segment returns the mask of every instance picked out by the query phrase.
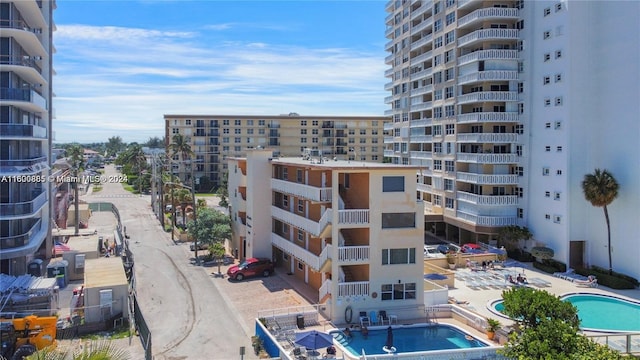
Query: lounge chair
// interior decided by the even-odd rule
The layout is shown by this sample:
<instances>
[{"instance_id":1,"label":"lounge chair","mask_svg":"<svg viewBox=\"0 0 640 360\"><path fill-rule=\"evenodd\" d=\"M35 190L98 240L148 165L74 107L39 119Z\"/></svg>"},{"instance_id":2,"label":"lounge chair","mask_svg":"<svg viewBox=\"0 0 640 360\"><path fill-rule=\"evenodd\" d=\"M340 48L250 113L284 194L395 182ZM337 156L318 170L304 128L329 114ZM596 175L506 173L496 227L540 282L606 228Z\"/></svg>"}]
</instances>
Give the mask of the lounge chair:
<instances>
[{"instance_id":1,"label":"lounge chair","mask_svg":"<svg viewBox=\"0 0 640 360\"><path fill-rule=\"evenodd\" d=\"M590 275L587 280L574 280L574 282L577 286L590 287L597 287L598 285L596 276Z\"/></svg>"},{"instance_id":2,"label":"lounge chair","mask_svg":"<svg viewBox=\"0 0 640 360\"><path fill-rule=\"evenodd\" d=\"M371 311L369 317L372 326L373 325L377 325L378 319L376 312L377 311Z\"/></svg>"},{"instance_id":3,"label":"lounge chair","mask_svg":"<svg viewBox=\"0 0 640 360\"><path fill-rule=\"evenodd\" d=\"M385 310L381 310L378 312L380 321L383 326L385 322L386 321L390 326L390 319Z\"/></svg>"},{"instance_id":4,"label":"lounge chair","mask_svg":"<svg viewBox=\"0 0 640 360\"><path fill-rule=\"evenodd\" d=\"M359 317L360 325L361 327L366 325L371 326L371 320L367 314L367 312L365 311L360 311L359 313Z\"/></svg>"}]
</instances>

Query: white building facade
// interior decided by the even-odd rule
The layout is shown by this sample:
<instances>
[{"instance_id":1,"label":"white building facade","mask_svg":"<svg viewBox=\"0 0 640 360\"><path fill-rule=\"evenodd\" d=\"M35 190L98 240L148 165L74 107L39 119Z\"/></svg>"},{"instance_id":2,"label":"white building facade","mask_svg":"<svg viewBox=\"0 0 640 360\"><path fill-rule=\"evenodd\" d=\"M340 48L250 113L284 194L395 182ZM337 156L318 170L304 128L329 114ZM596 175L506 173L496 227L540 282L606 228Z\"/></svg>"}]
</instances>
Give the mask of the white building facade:
<instances>
[{"instance_id":1,"label":"white building facade","mask_svg":"<svg viewBox=\"0 0 640 360\"><path fill-rule=\"evenodd\" d=\"M51 251L50 233L51 219L50 203L52 188L48 178L51 161L52 117L52 58L54 51L52 39L54 29L53 14L56 5L54 0L1 0L0 5L0 26L1 30L0 45L1 56L0 85L0 200L0 250L1 272L9 274L24 274L28 262L35 257L50 257Z\"/></svg>"},{"instance_id":2,"label":"white building facade","mask_svg":"<svg viewBox=\"0 0 640 360\"><path fill-rule=\"evenodd\" d=\"M399 0L386 3L388 81L385 87L392 94L385 100L391 107L386 113L394 120L384 128L393 135L385 138L385 154L393 163L420 165L418 190L425 202L426 230L459 242L494 240L500 227L507 225L527 226L533 232L535 241L554 249L556 259L572 267L592 265L608 267L607 233L602 209L592 207L584 198L581 187L583 176L597 168L609 170L620 183L620 195L610 207L614 270L640 278L639 250L633 248L640 234L640 163L633 143L640 133L640 32L636 20L640 12L640 3L621 1L482 1L469 0L408 1Z\"/></svg>"}]
</instances>

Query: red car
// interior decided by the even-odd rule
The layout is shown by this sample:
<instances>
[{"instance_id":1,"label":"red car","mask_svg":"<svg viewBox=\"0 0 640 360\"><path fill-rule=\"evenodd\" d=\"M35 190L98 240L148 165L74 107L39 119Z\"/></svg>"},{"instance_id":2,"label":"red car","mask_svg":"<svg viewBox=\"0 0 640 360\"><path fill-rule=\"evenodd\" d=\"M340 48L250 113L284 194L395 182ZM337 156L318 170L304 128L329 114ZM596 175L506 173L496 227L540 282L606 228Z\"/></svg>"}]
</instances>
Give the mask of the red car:
<instances>
[{"instance_id":1,"label":"red car","mask_svg":"<svg viewBox=\"0 0 640 360\"><path fill-rule=\"evenodd\" d=\"M483 252L482 247L481 249L480 245L473 243L468 243L461 246L461 252L470 253L479 253Z\"/></svg>"},{"instance_id":2,"label":"red car","mask_svg":"<svg viewBox=\"0 0 640 360\"><path fill-rule=\"evenodd\" d=\"M246 277L257 276L261 275L267 277L271 275L274 271L274 265L272 261L268 259L264 258L249 258L244 261L238 265L231 266L226 273L229 277L239 281L243 280Z\"/></svg>"}]
</instances>

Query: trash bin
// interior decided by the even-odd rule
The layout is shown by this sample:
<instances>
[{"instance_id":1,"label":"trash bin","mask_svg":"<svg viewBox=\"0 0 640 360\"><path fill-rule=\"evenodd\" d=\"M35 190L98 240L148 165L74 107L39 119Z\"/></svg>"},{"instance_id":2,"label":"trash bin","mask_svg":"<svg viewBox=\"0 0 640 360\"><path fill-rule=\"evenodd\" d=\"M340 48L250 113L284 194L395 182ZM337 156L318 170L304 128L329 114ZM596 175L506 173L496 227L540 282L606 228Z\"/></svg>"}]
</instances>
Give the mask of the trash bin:
<instances>
[{"instance_id":1,"label":"trash bin","mask_svg":"<svg viewBox=\"0 0 640 360\"><path fill-rule=\"evenodd\" d=\"M297 316L296 321L298 329L304 329L304 315L300 314L298 315Z\"/></svg>"}]
</instances>

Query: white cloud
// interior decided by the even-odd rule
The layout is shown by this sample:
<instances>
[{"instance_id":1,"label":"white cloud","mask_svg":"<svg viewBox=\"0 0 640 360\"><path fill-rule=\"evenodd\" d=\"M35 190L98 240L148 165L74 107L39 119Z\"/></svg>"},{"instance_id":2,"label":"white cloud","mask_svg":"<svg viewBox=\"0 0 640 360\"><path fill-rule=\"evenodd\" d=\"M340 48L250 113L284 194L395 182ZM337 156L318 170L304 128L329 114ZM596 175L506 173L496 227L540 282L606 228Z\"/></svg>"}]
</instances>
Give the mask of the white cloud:
<instances>
[{"instance_id":1,"label":"white cloud","mask_svg":"<svg viewBox=\"0 0 640 360\"><path fill-rule=\"evenodd\" d=\"M54 40L58 51L53 61L58 74L54 79L54 89L57 95L53 102L58 118L53 122L57 142L73 141L83 137L89 141L105 141L109 136L119 135L126 141L145 141L149 136L164 136L164 114L276 114L292 112L315 115L381 115L386 108L382 100L386 94L383 88L385 67L382 53L368 53L346 48L329 48L295 47L263 42L208 42L204 35L193 32L180 32L113 27L97 27L82 25L59 25Z\"/></svg>"}]
</instances>

